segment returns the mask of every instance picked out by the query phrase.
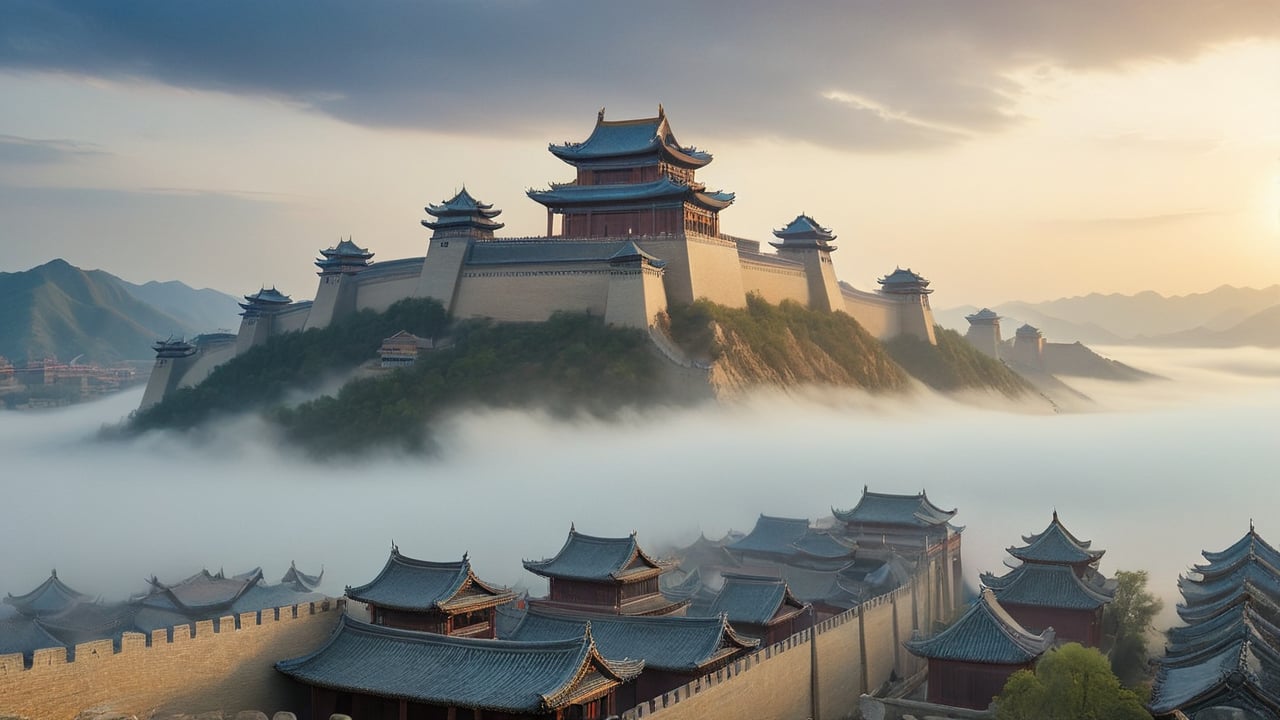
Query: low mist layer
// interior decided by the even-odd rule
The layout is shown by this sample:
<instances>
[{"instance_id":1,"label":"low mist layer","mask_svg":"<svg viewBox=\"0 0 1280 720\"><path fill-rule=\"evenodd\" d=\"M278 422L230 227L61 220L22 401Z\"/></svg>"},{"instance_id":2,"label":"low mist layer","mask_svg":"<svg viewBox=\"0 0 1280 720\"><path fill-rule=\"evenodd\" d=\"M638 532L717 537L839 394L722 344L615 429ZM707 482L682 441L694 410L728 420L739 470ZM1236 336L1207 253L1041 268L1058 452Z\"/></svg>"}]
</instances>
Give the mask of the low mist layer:
<instances>
[{"instance_id":1,"label":"low mist layer","mask_svg":"<svg viewBox=\"0 0 1280 720\"><path fill-rule=\"evenodd\" d=\"M312 461L280 446L261 421L245 418L196 435L150 433L128 442L97 442L95 432L138 405L138 391L83 406L39 413L0 413L0 445L5 501L0 509L9 549L0 555L0 592L26 593L55 568L72 587L114 599L142 590L144 575L174 581L203 567L238 572L260 564L273 581L295 560L308 573L326 567L324 590L334 595L377 574L393 539L407 555L444 560L469 551L481 576L496 582L542 588L519 560L554 555L573 521L582 532L616 536L636 530L643 545L654 548L751 527L758 513L815 518L856 503L864 484L883 492L914 492L924 487L938 505L957 508L965 531L965 572L972 586L979 571L1000 569L1004 548L1045 527L1055 507L1073 533L1106 550L1102 570L1147 568L1167 607L1162 623L1172 623L1176 575L1198 559L1201 548L1222 549L1244 533L1252 516L1263 535L1280 544L1280 522L1265 511L1280 502L1276 429L1280 414L1280 351L1188 351L1105 348L1106 355L1172 379L1134 384L1080 383L1099 404L1099 412L1056 416L985 408L933 395L879 398L856 392L762 393L728 405L631 415L609 423L514 411L465 413L448 421L437 459L386 454L355 461Z\"/></svg>"}]
</instances>

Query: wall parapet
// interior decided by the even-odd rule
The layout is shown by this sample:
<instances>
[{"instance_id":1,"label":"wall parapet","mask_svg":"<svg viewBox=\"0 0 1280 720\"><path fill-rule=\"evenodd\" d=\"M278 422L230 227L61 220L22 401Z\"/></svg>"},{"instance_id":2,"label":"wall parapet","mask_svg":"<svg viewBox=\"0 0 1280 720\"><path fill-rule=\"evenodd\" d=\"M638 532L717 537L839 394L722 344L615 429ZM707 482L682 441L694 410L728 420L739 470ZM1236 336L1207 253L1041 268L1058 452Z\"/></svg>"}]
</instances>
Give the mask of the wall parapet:
<instances>
[{"instance_id":1,"label":"wall parapet","mask_svg":"<svg viewBox=\"0 0 1280 720\"><path fill-rule=\"evenodd\" d=\"M110 639L80 643L71 648L57 647L36 650L28 667L21 653L0 655L0 707L4 712L35 717L73 717L88 707L104 707L125 715L138 715L157 710L180 712L234 711L271 707L286 709L301 701L289 680L272 669L277 661L311 652L328 638L346 606L343 598L321 600L220 617L145 633L125 632L117 644Z\"/></svg>"}]
</instances>

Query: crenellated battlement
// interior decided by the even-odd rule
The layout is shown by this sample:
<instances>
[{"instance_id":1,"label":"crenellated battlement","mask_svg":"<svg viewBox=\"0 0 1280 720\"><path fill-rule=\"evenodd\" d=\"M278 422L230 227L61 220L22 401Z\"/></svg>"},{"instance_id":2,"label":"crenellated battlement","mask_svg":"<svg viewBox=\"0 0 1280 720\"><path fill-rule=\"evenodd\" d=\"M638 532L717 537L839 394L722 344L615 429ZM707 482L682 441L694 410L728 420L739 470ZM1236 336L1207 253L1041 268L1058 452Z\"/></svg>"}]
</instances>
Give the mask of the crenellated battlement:
<instances>
[{"instance_id":1,"label":"crenellated battlement","mask_svg":"<svg viewBox=\"0 0 1280 720\"><path fill-rule=\"evenodd\" d=\"M305 702L288 680L274 671L276 661L310 652L326 640L346 607L343 598L326 600L233 615L145 633L124 633L117 648L111 639L81 643L72 648L50 648L35 650L29 667L21 654L0 655L0 706L6 713L34 717L73 717L87 707L105 707L124 714L139 715L158 710L175 712L236 711L248 709L295 709Z\"/></svg>"}]
</instances>

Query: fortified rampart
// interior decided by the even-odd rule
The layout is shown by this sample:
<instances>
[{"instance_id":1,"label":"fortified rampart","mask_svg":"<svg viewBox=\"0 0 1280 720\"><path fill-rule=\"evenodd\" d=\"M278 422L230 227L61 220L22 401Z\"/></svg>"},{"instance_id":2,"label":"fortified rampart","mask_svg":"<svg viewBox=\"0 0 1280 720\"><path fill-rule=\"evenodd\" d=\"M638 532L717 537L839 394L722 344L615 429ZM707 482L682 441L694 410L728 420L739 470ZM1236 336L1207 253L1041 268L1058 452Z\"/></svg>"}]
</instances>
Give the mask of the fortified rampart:
<instances>
[{"instance_id":1,"label":"fortified rampart","mask_svg":"<svg viewBox=\"0 0 1280 720\"><path fill-rule=\"evenodd\" d=\"M702 720L709 717L748 718L755 720L797 720L805 718L837 720L856 716L861 694L875 694L893 678L905 678L924 669L924 661L909 654L901 645L918 629L925 634L949 612L935 608L933 583L940 574L934 566L936 559L916 573L909 584L824 621L781 642L765 647L707 676L644 703L622 714L623 720L638 720L652 717L661 720Z\"/></svg>"},{"instance_id":2,"label":"fortified rampart","mask_svg":"<svg viewBox=\"0 0 1280 720\"><path fill-rule=\"evenodd\" d=\"M578 180L528 194L548 209L548 235L538 238L501 238L500 211L462 191L444 203L425 208L434 219L422 223L433 231L426 256L371 263L374 254L349 239L320 252L320 279L314 301L293 302L274 288L248 296L234 351L238 355L280 333L323 327L360 309L384 310L397 300L415 297L436 299L456 318L486 317L501 322L544 321L557 311L588 312L620 325L647 329L664 308L704 299L729 307L745 307L748 294L756 293L773 304L789 300L817 310L847 312L879 339L908 334L935 343L926 280L901 269L881 281L881 292L854 291L838 283L831 257L835 235L805 214L774 234L776 253L761 253L761 242L720 234L717 212L733 203L732 193L710 192L693 180L694 170L711 161L711 155L675 145L663 111L652 120L611 122L599 116L596 133L621 135L603 144L611 149L601 157L581 143L551 149L577 169ZM157 366L141 406L146 409L172 390L197 384L230 355ZM562 216L561 233L553 235L554 215Z\"/></svg>"},{"instance_id":3,"label":"fortified rampart","mask_svg":"<svg viewBox=\"0 0 1280 720\"><path fill-rule=\"evenodd\" d=\"M125 633L117 651L110 639L76 644L72 660L64 648L36 650L31 667L25 667L22 654L0 655L0 713L42 720L46 718L72 718L87 708L100 708L145 718L154 714L254 710L271 712L305 707L306 698L293 683L273 669L276 661L309 653L321 645L335 627L346 603L339 600L295 605L198 622L152 633Z\"/></svg>"}]
</instances>

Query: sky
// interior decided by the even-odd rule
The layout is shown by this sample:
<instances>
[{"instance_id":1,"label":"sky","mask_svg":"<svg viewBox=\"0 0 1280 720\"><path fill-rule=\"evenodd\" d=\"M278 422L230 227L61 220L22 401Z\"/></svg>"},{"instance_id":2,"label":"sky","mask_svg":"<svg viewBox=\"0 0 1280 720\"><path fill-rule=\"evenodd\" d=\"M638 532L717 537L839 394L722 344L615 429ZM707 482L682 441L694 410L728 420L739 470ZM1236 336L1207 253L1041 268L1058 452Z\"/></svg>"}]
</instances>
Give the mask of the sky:
<instances>
[{"instance_id":1,"label":"sky","mask_svg":"<svg viewBox=\"0 0 1280 720\"><path fill-rule=\"evenodd\" d=\"M442 454L434 459L378 452L355 460L307 461L286 448L260 420L243 417L194 434L155 432L130 441L94 441L95 431L137 407L140 390L61 410L0 413L0 450L6 476L0 523L14 552L0 553L0 593L27 593L56 568L61 579L80 591L115 600L145 589L145 576L175 582L204 568L238 573L260 565L274 583L294 560L307 573L324 568L326 593L367 582L381 569L393 540L408 556L448 562L468 551L481 578L542 592L546 588L520 562L555 555L572 522L581 533L616 537L635 531L642 546L659 554L698 537L750 530L759 514L818 519L857 503L864 485L877 492L915 493L923 489L963 527L965 579L975 588L980 571L1001 572L1006 548L1047 525L1055 508L1070 531L1105 551L1101 571L1148 569L1151 589L1166 601L1159 626L1173 625L1177 575L1200 560L1200 550L1222 550L1246 533L1251 519L1269 542L1280 545L1280 485L1274 481L1280 453L1274 439L1280 396L1280 351L1251 348L1199 351L1109 347L1110 356L1171 378L1149 383L1079 383L1098 403L1097 412L1060 414L965 402L923 391L912 397L879 397L830 389L810 394L758 393L730 403L630 415L613 422L555 419L535 411L466 412L441 426Z\"/></svg>"},{"instance_id":2,"label":"sky","mask_svg":"<svg viewBox=\"0 0 1280 720\"><path fill-rule=\"evenodd\" d=\"M349 235L385 260L424 253L423 205L442 201L463 186L500 209L512 237L543 232L546 213L523 193L573 176L545 145L586 139L601 106L612 119L652 116L662 102L679 141L711 152L716 159L698 179L738 195L721 217L724 232L765 241L799 212L809 213L838 234L835 268L841 278L865 289L896 266L911 267L932 280L937 307L1041 300L1093 292L1201 293L1223 284L1265 286L1280 281L1280 8L1266 0L1221 4L1201 0L1041 2L646 2L447 0L432 3L233 0L210 3L12 1L0 13L0 271L23 270L57 257L136 281L176 279L241 295L271 284L302 300L315 294L315 252Z\"/></svg>"}]
</instances>

